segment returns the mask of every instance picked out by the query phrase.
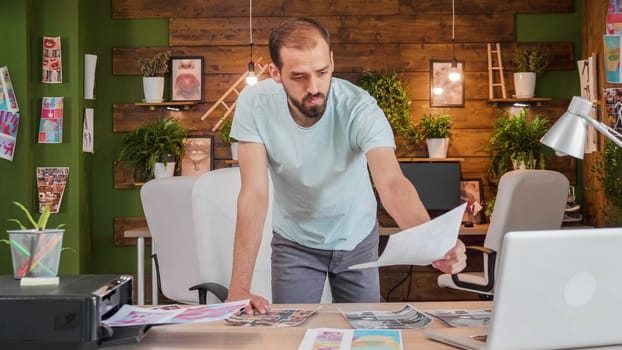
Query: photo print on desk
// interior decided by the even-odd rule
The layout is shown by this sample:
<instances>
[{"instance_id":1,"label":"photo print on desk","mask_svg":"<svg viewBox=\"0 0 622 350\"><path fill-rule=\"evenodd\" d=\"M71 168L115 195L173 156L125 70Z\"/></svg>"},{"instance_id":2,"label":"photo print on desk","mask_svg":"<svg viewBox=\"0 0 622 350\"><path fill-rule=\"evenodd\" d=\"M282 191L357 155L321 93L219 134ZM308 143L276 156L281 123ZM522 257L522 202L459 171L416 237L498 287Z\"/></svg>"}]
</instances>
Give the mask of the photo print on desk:
<instances>
[{"instance_id":1,"label":"photo print on desk","mask_svg":"<svg viewBox=\"0 0 622 350\"><path fill-rule=\"evenodd\" d=\"M64 97L43 97L42 102L41 117L40 121L38 143L62 143L63 123Z\"/></svg>"},{"instance_id":2,"label":"photo print on desk","mask_svg":"<svg viewBox=\"0 0 622 350\"><path fill-rule=\"evenodd\" d=\"M484 209L484 204L483 185L481 179L464 179L460 181L460 197L461 203L467 202L467 204L463 218L463 223L480 224L485 222Z\"/></svg>"},{"instance_id":3,"label":"photo print on desk","mask_svg":"<svg viewBox=\"0 0 622 350\"><path fill-rule=\"evenodd\" d=\"M50 213L58 213L60 208L68 177L69 167L37 167L37 183L39 206L39 210L42 214L46 206L50 206Z\"/></svg>"},{"instance_id":4,"label":"photo print on desk","mask_svg":"<svg viewBox=\"0 0 622 350\"><path fill-rule=\"evenodd\" d=\"M170 62L171 92L170 101L195 101L202 104L204 97L204 57L196 56L198 57L172 57Z\"/></svg>"},{"instance_id":5,"label":"photo print on desk","mask_svg":"<svg viewBox=\"0 0 622 350\"><path fill-rule=\"evenodd\" d=\"M12 162L15 149L16 140L18 128L19 120L20 117L18 113L9 112L0 110L0 158L6 159Z\"/></svg>"},{"instance_id":6,"label":"photo print on desk","mask_svg":"<svg viewBox=\"0 0 622 350\"><path fill-rule=\"evenodd\" d=\"M42 83L62 83L63 80L62 75L61 43L61 37L45 37L43 39L43 51L42 74Z\"/></svg>"}]
</instances>

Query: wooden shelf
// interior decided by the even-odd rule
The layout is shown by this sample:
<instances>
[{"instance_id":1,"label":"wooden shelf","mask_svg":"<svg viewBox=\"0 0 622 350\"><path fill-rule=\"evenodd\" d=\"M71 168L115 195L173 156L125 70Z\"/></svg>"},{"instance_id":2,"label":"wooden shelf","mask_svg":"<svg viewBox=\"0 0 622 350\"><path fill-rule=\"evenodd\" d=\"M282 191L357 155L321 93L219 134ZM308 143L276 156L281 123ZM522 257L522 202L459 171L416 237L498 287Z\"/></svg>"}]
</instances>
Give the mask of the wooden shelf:
<instances>
[{"instance_id":1,"label":"wooden shelf","mask_svg":"<svg viewBox=\"0 0 622 350\"><path fill-rule=\"evenodd\" d=\"M429 158L419 157L415 157L413 158L398 158L399 163L400 162L460 162L464 160L464 158Z\"/></svg>"},{"instance_id":2,"label":"wooden shelf","mask_svg":"<svg viewBox=\"0 0 622 350\"><path fill-rule=\"evenodd\" d=\"M182 109L187 110L192 106L197 104L197 102L195 101L164 101L162 102L153 102L155 103L145 102L135 103L136 106L140 106L147 107L151 110L155 110L156 107L163 107L184 108Z\"/></svg>"},{"instance_id":3,"label":"wooden shelf","mask_svg":"<svg viewBox=\"0 0 622 350\"><path fill-rule=\"evenodd\" d=\"M487 102L495 107L499 105L522 104L530 105L534 104L537 106L541 106L542 104L551 100L551 98L541 98L536 97L532 98L510 98L502 99L504 98L492 99L488 100Z\"/></svg>"}]
</instances>

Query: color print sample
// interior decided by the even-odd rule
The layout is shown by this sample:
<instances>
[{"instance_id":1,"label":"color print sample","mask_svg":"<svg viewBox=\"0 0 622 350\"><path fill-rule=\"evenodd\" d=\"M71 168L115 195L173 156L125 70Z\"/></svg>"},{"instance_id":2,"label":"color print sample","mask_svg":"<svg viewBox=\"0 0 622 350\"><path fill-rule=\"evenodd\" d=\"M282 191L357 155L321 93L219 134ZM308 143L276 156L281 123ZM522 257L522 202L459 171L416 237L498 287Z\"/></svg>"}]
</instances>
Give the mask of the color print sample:
<instances>
[{"instance_id":1,"label":"color print sample","mask_svg":"<svg viewBox=\"0 0 622 350\"><path fill-rule=\"evenodd\" d=\"M6 159L12 161L14 153L19 121L19 114L6 111L0 111L0 158Z\"/></svg>"},{"instance_id":2,"label":"color print sample","mask_svg":"<svg viewBox=\"0 0 622 350\"><path fill-rule=\"evenodd\" d=\"M43 37L43 51L42 74L42 83L62 83L62 71L61 48L61 37Z\"/></svg>"},{"instance_id":3,"label":"color print sample","mask_svg":"<svg viewBox=\"0 0 622 350\"><path fill-rule=\"evenodd\" d=\"M14 90L8 69L5 65L4 67L0 67L0 110L3 110L13 112L18 112L19 110Z\"/></svg>"},{"instance_id":4,"label":"color print sample","mask_svg":"<svg viewBox=\"0 0 622 350\"><path fill-rule=\"evenodd\" d=\"M64 97L43 97L42 102L41 118L40 122L38 142L41 143L62 143L63 121L63 111Z\"/></svg>"},{"instance_id":5,"label":"color print sample","mask_svg":"<svg viewBox=\"0 0 622 350\"><path fill-rule=\"evenodd\" d=\"M50 212L54 213L58 213L60 208L68 176L69 168L67 167L37 167L37 184L38 190L39 210L42 214L46 206L50 206Z\"/></svg>"}]
</instances>

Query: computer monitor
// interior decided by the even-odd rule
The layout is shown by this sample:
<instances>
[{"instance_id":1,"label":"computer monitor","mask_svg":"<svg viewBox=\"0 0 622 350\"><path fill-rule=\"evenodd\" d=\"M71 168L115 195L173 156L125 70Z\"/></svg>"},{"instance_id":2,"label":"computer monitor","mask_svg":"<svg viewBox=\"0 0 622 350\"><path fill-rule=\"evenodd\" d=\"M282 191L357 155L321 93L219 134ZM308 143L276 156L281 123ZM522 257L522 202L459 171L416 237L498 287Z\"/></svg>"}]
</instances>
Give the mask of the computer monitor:
<instances>
[{"instance_id":1,"label":"computer monitor","mask_svg":"<svg viewBox=\"0 0 622 350\"><path fill-rule=\"evenodd\" d=\"M444 213L456 207L461 203L460 196L460 189L461 171L459 162L400 162L400 166L404 175L412 182L415 187L424 206L428 211L431 217L435 217ZM380 212L384 211L382 205L379 201ZM385 213L379 213L379 220L383 215ZM382 226L389 226L384 224L381 219Z\"/></svg>"}]
</instances>

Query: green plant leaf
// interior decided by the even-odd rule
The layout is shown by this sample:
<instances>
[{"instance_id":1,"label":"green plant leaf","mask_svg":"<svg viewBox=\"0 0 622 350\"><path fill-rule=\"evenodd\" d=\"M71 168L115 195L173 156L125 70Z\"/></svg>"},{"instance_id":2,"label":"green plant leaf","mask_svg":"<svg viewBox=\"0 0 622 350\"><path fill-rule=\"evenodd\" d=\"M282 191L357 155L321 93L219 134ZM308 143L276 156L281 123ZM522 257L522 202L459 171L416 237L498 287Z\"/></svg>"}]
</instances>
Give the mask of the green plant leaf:
<instances>
[{"instance_id":1,"label":"green plant leaf","mask_svg":"<svg viewBox=\"0 0 622 350\"><path fill-rule=\"evenodd\" d=\"M51 212L50 206L48 204L44 209L43 213L41 214L37 223L37 228L40 230L44 230L46 226L50 216Z\"/></svg>"},{"instance_id":2,"label":"green plant leaf","mask_svg":"<svg viewBox=\"0 0 622 350\"><path fill-rule=\"evenodd\" d=\"M14 201L12 202L17 206L24 212L28 219L31 223L36 230L38 227L37 223L35 221L27 209L21 203ZM23 225L19 224L23 227Z\"/></svg>"},{"instance_id":3,"label":"green plant leaf","mask_svg":"<svg viewBox=\"0 0 622 350\"><path fill-rule=\"evenodd\" d=\"M19 220L15 219L8 219L9 222L14 222L18 224L20 230L26 230L26 228Z\"/></svg>"}]
</instances>

